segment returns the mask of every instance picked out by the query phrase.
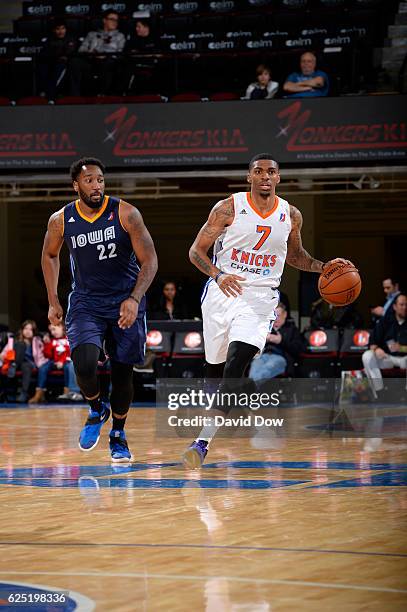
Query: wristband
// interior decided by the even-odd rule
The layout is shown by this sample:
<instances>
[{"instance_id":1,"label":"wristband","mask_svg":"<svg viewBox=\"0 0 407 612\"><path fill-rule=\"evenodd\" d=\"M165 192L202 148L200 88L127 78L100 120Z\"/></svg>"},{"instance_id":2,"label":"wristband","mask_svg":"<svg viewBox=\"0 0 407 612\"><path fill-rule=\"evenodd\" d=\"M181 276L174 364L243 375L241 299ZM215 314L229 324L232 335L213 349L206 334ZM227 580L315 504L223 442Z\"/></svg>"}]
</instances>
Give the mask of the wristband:
<instances>
[{"instance_id":1,"label":"wristband","mask_svg":"<svg viewBox=\"0 0 407 612\"><path fill-rule=\"evenodd\" d=\"M219 271L215 277L214 278L215 282L217 283L218 278L225 273L223 271Z\"/></svg>"},{"instance_id":2,"label":"wristband","mask_svg":"<svg viewBox=\"0 0 407 612\"><path fill-rule=\"evenodd\" d=\"M136 301L137 304L140 305L140 300L138 300L135 296L131 295L130 294L129 299L134 299L132 300Z\"/></svg>"}]
</instances>

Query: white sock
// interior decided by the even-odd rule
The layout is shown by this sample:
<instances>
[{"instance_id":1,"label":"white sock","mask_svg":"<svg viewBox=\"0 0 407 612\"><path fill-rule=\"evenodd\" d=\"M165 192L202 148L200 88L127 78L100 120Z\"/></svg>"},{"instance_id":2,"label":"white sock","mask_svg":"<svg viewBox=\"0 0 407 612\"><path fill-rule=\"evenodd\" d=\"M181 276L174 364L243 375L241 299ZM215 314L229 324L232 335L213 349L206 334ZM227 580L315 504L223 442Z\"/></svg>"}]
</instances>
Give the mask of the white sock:
<instances>
[{"instance_id":1,"label":"white sock","mask_svg":"<svg viewBox=\"0 0 407 612\"><path fill-rule=\"evenodd\" d=\"M215 435L220 426L215 424L215 420L213 416L207 416L208 421L207 422L208 424L203 427L200 433L197 438L197 440L204 440L209 444ZM219 414L222 414L219 410Z\"/></svg>"}]
</instances>

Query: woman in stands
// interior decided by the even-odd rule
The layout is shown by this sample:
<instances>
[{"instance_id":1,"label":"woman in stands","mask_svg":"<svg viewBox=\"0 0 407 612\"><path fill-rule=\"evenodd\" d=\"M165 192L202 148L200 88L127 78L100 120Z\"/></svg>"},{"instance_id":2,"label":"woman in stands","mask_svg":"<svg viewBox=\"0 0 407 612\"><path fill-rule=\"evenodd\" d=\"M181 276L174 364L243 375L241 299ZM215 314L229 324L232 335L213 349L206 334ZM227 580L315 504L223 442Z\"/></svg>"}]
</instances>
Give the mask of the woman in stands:
<instances>
[{"instance_id":1,"label":"woman in stands","mask_svg":"<svg viewBox=\"0 0 407 612\"><path fill-rule=\"evenodd\" d=\"M187 318L187 311L185 305L177 294L177 288L176 283L172 281L169 281L164 284L161 297L157 306L153 310L150 318L160 320L184 319Z\"/></svg>"},{"instance_id":2,"label":"woman in stands","mask_svg":"<svg viewBox=\"0 0 407 612\"><path fill-rule=\"evenodd\" d=\"M5 369L4 373L11 378L14 376L16 371L21 370L21 390L17 397L17 402L23 403L27 402L30 385L33 371L37 368L40 373L42 367L46 364L48 360L44 355L44 345L42 340L37 331L37 325L35 321L31 320L26 320L22 324L15 338L10 337L0 356L0 359L3 363L2 369ZM37 403L44 400L44 390L38 386L34 395L29 401L29 403Z\"/></svg>"}]
</instances>

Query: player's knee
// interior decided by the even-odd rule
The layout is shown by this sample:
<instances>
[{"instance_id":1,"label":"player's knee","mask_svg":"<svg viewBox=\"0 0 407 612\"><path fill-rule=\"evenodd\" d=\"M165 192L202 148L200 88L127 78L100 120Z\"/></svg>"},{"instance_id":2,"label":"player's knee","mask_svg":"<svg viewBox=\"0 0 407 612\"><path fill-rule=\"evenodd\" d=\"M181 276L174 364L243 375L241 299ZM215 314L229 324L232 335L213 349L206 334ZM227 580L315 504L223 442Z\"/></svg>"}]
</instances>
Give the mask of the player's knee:
<instances>
[{"instance_id":1,"label":"player's knee","mask_svg":"<svg viewBox=\"0 0 407 612\"><path fill-rule=\"evenodd\" d=\"M90 362L82 361L78 361L80 362L74 364L75 372L78 380L85 380L93 379L97 374L97 364Z\"/></svg>"},{"instance_id":2,"label":"player's knee","mask_svg":"<svg viewBox=\"0 0 407 612\"><path fill-rule=\"evenodd\" d=\"M72 354L72 359L74 366L76 377L77 375L78 382L91 380L97 377L97 366L100 349L96 345L84 344L75 348Z\"/></svg>"},{"instance_id":3,"label":"player's knee","mask_svg":"<svg viewBox=\"0 0 407 612\"><path fill-rule=\"evenodd\" d=\"M111 364L111 374L112 384L118 383L119 384L132 384L133 369L133 365L112 361Z\"/></svg>"},{"instance_id":4,"label":"player's knee","mask_svg":"<svg viewBox=\"0 0 407 612\"><path fill-rule=\"evenodd\" d=\"M258 348L245 342L235 341L230 343L226 362L224 370L224 378L233 378L237 379L243 377L247 368L258 351Z\"/></svg>"}]
</instances>

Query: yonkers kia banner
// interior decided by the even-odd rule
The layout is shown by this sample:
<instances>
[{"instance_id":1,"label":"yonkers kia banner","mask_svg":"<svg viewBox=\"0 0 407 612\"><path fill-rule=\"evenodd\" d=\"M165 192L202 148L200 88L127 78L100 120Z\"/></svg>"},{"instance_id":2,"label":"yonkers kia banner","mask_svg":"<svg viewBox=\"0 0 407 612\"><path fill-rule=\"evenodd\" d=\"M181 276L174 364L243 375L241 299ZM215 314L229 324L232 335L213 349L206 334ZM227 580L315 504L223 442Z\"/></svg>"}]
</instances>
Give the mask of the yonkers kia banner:
<instances>
[{"instance_id":1,"label":"yonkers kia banner","mask_svg":"<svg viewBox=\"0 0 407 612\"><path fill-rule=\"evenodd\" d=\"M281 164L298 164L385 161L405 160L407 148L407 96L382 96L302 100L240 101L216 103L169 103L145 105L135 104L66 107L62 106L32 107L27 114L26 108L10 107L0 109L0 169L66 168L76 156L92 153L102 158L108 166L120 168L136 167L146 169L176 166L183 167L193 166L244 165L251 156L263 150L271 151Z\"/></svg>"}]
</instances>

